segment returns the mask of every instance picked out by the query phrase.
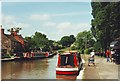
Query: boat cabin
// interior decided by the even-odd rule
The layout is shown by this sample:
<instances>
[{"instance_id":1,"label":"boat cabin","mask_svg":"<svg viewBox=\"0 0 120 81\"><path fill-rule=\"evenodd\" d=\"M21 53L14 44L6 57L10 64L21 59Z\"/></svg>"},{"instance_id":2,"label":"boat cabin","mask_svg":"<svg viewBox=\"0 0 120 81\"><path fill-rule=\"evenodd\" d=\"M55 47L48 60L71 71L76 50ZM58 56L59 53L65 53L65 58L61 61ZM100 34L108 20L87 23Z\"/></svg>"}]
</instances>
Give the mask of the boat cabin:
<instances>
[{"instance_id":1,"label":"boat cabin","mask_svg":"<svg viewBox=\"0 0 120 81\"><path fill-rule=\"evenodd\" d=\"M56 74L59 74L62 75L60 74L65 75L78 75L79 72L82 68L82 63L81 58L79 53L75 52L65 52L63 53L58 55L58 62L56 68Z\"/></svg>"},{"instance_id":2,"label":"boat cabin","mask_svg":"<svg viewBox=\"0 0 120 81\"><path fill-rule=\"evenodd\" d=\"M61 67L74 67L78 66L81 59L77 53L71 52L66 52L68 53L59 54L58 57L58 65L56 66Z\"/></svg>"}]
</instances>

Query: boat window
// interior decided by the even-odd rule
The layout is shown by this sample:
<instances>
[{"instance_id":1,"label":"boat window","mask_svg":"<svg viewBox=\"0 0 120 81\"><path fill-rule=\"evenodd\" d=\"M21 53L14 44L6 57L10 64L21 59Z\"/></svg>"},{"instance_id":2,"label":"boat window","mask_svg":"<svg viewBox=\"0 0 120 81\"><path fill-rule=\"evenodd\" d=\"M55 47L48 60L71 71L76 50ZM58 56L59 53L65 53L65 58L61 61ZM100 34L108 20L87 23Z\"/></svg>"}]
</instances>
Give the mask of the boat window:
<instances>
[{"instance_id":1,"label":"boat window","mask_svg":"<svg viewBox=\"0 0 120 81\"><path fill-rule=\"evenodd\" d=\"M66 64L66 56L65 55L61 55L61 66L65 66Z\"/></svg>"},{"instance_id":2,"label":"boat window","mask_svg":"<svg viewBox=\"0 0 120 81\"><path fill-rule=\"evenodd\" d=\"M74 56L72 55L68 55L67 64L68 65L74 66Z\"/></svg>"},{"instance_id":3,"label":"boat window","mask_svg":"<svg viewBox=\"0 0 120 81\"><path fill-rule=\"evenodd\" d=\"M61 55L61 66L70 65L70 66L74 66L74 55L66 55L68 56L64 55Z\"/></svg>"}]
</instances>

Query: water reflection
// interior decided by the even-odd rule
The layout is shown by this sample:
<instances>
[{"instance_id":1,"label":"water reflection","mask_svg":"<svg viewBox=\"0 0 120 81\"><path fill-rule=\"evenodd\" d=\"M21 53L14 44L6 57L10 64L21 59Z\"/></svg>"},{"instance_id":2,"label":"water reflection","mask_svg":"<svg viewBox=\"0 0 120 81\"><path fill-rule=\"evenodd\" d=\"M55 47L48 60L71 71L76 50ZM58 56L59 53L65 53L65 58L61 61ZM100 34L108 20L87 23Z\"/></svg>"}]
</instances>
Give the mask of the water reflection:
<instances>
[{"instance_id":1,"label":"water reflection","mask_svg":"<svg viewBox=\"0 0 120 81\"><path fill-rule=\"evenodd\" d=\"M56 75L56 79L69 80L76 81L77 76L75 75Z\"/></svg>"},{"instance_id":2,"label":"water reflection","mask_svg":"<svg viewBox=\"0 0 120 81\"><path fill-rule=\"evenodd\" d=\"M61 79L65 80L69 80L71 79L72 81L76 81L75 80L77 76L70 76L60 75L56 75L56 68L57 56L53 56L55 57L44 59L42 59L30 61L19 61L3 62L1 64L2 69L1 71L2 75L2 79L57 79L57 81L60 79L61 81Z\"/></svg>"},{"instance_id":3,"label":"water reflection","mask_svg":"<svg viewBox=\"0 0 120 81\"><path fill-rule=\"evenodd\" d=\"M56 68L57 57L55 56L52 58L44 59L29 61L19 61L7 62L3 62L1 63L2 69L1 67L2 71L2 79L56 79L56 75L55 70L56 72L55 68L56 70L55 66Z\"/></svg>"}]
</instances>

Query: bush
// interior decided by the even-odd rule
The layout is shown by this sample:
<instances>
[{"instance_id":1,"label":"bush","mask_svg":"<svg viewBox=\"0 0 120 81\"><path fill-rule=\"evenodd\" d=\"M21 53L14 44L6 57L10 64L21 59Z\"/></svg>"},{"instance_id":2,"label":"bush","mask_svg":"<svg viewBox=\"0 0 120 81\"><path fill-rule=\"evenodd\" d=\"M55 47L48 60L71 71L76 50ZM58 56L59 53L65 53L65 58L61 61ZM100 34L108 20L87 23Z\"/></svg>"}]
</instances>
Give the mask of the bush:
<instances>
[{"instance_id":1,"label":"bush","mask_svg":"<svg viewBox=\"0 0 120 81\"><path fill-rule=\"evenodd\" d=\"M94 50L98 50L102 47L101 46L100 42L96 42L93 47Z\"/></svg>"},{"instance_id":2,"label":"bush","mask_svg":"<svg viewBox=\"0 0 120 81\"><path fill-rule=\"evenodd\" d=\"M89 49L85 49L84 52L85 54L89 54Z\"/></svg>"},{"instance_id":3,"label":"bush","mask_svg":"<svg viewBox=\"0 0 120 81\"><path fill-rule=\"evenodd\" d=\"M89 48L88 48L84 50L85 55L86 54L90 54L90 53L93 49L93 47Z\"/></svg>"}]
</instances>

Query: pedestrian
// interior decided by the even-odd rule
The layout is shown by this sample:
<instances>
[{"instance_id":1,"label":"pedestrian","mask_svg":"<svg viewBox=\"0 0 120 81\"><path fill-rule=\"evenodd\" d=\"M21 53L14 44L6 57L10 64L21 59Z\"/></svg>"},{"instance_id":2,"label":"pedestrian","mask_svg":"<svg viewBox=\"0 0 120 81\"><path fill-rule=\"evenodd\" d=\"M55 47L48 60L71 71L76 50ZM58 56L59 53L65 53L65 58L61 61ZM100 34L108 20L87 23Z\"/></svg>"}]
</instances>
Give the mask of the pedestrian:
<instances>
[{"instance_id":1,"label":"pedestrian","mask_svg":"<svg viewBox=\"0 0 120 81\"><path fill-rule=\"evenodd\" d=\"M111 58L111 62L114 62L114 56L115 52L112 48L111 51L111 56L110 54Z\"/></svg>"},{"instance_id":2,"label":"pedestrian","mask_svg":"<svg viewBox=\"0 0 120 81\"><path fill-rule=\"evenodd\" d=\"M94 50L90 53L90 57L88 59L88 66L90 66L90 62L91 64L92 62L95 67L95 62L94 64L95 58L95 51Z\"/></svg>"},{"instance_id":3,"label":"pedestrian","mask_svg":"<svg viewBox=\"0 0 120 81\"><path fill-rule=\"evenodd\" d=\"M81 52L82 56L82 59L85 59L84 53L84 49L83 48Z\"/></svg>"},{"instance_id":4,"label":"pedestrian","mask_svg":"<svg viewBox=\"0 0 120 81\"><path fill-rule=\"evenodd\" d=\"M106 62L110 62L110 52L107 48L106 52L106 56L107 60Z\"/></svg>"}]
</instances>

